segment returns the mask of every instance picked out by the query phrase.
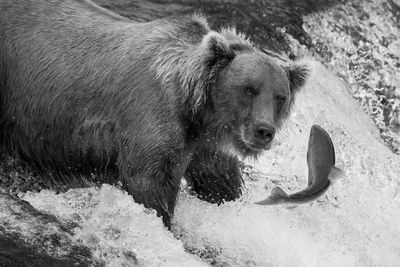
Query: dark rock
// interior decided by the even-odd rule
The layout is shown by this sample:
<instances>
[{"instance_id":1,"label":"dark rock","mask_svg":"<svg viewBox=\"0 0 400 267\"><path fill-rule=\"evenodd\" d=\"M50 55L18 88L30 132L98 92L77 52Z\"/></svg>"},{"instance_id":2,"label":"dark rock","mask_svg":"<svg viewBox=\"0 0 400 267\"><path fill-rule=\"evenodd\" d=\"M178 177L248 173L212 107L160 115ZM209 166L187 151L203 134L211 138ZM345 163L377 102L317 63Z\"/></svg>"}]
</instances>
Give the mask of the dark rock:
<instances>
[{"instance_id":1,"label":"dark rock","mask_svg":"<svg viewBox=\"0 0 400 267\"><path fill-rule=\"evenodd\" d=\"M62 222L54 216L39 211L34 208L27 202L6 193L0 193L0 266L86 266L93 263L90 250L73 239L73 232L70 224L66 222Z\"/></svg>"},{"instance_id":2,"label":"dark rock","mask_svg":"<svg viewBox=\"0 0 400 267\"><path fill-rule=\"evenodd\" d=\"M255 1L237 0L148 0L117 0L113 1L105 0L95 0L95 2L104 7L129 18L138 21L148 21L163 17L190 14L196 12L200 12L206 16L212 28L217 29L222 26L236 26L237 29L245 33L254 41L263 47L279 52L284 52L290 55L290 49L284 33L286 32L290 34L302 44L307 46L311 46L311 40L307 33L302 28L303 21L302 16L330 7L336 4L344 2L339 0L319 0L315 1L307 0L259 0Z\"/></svg>"}]
</instances>

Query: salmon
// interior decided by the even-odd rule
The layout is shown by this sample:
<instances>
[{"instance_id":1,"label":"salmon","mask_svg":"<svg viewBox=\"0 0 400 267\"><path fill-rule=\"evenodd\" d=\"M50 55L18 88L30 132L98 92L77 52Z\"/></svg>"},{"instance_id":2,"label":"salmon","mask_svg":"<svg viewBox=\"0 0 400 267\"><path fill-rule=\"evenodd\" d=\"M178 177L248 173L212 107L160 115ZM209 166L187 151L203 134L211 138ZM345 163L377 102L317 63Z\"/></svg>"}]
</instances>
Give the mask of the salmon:
<instances>
[{"instance_id":1,"label":"salmon","mask_svg":"<svg viewBox=\"0 0 400 267\"><path fill-rule=\"evenodd\" d=\"M260 205L294 204L295 205L309 203L319 198L326 192L333 182L343 176L344 176L344 172L335 166L335 152L333 143L328 133L321 127L317 125L313 125L311 128L309 139L307 155L308 173L308 187L299 192L289 195L282 189L280 187L276 187L271 191L271 195L267 198L261 201L254 203Z\"/></svg>"}]
</instances>

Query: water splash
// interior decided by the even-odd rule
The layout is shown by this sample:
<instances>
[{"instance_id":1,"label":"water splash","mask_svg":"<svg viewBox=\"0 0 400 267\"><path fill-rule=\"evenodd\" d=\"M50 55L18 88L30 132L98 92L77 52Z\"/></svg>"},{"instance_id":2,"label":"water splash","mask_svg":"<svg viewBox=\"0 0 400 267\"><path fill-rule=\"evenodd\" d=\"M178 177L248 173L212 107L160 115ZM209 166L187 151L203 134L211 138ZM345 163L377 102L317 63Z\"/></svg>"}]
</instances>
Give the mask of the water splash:
<instances>
[{"instance_id":1,"label":"water splash","mask_svg":"<svg viewBox=\"0 0 400 267\"><path fill-rule=\"evenodd\" d=\"M335 6L323 12L316 13L305 16L303 28L313 38L313 45L317 53L322 56L324 61L330 69L336 72L348 82L350 90L355 98L359 101L366 112L371 115L380 131L385 142L392 148L394 152L400 154L400 39L399 14L396 13L396 4L391 1L373 0L366 1L349 1L343 5Z\"/></svg>"}]
</instances>

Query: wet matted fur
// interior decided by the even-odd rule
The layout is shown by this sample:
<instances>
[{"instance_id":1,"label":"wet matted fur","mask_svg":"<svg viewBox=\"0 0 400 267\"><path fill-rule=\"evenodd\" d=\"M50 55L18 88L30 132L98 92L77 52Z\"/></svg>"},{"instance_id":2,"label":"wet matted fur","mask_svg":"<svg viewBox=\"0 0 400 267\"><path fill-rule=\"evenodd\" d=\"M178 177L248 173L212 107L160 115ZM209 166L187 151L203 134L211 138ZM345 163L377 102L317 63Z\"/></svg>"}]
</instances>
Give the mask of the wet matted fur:
<instances>
[{"instance_id":1,"label":"wet matted fur","mask_svg":"<svg viewBox=\"0 0 400 267\"><path fill-rule=\"evenodd\" d=\"M268 145L255 142L253 134L258 125L266 125L274 131L288 114L296 92L305 82L308 71L305 66L294 64L288 67L281 67L270 57L256 48L251 42L233 28L214 31L209 28L205 19L198 15L162 19L144 23L137 23L101 8L87 0L20 0L0 0L0 122L2 144L38 169L60 181L66 181L71 174L103 173L122 183L136 201L156 210L169 228L181 177L186 176L199 195L210 201L220 203L223 199L232 200L240 196L242 180L236 155L255 157Z\"/></svg>"}]
</instances>

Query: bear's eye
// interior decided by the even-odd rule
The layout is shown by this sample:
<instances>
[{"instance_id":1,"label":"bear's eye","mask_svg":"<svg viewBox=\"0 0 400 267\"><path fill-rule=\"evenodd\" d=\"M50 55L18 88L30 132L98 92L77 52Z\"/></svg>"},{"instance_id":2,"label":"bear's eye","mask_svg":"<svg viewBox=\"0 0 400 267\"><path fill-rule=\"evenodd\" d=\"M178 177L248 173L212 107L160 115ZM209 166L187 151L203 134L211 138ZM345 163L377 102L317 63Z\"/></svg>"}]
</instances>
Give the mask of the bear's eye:
<instances>
[{"instance_id":1,"label":"bear's eye","mask_svg":"<svg viewBox=\"0 0 400 267\"><path fill-rule=\"evenodd\" d=\"M283 105L286 101L286 97L284 96L276 96L276 100L278 103Z\"/></svg>"},{"instance_id":2,"label":"bear's eye","mask_svg":"<svg viewBox=\"0 0 400 267\"><path fill-rule=\"evenodd\" d=\"M257 94L256 90L252 87L249 86L244 88L244 93L249 96L255 96Z\"/></svg>"},{"instance_id":3,"label":"bear's eye","mask_svg":"<svg viewBox=\"0 0 400 267\"><path fill-rule=\"evenodd\" d=\"M286 101L286 97L284 96L277 96L275 97L276 99L278 113L280 113L280 112Z\"/></svg>"}]
</instances>

